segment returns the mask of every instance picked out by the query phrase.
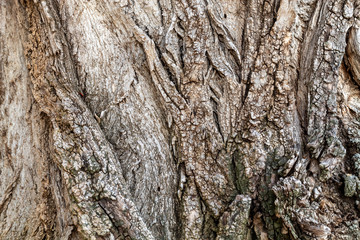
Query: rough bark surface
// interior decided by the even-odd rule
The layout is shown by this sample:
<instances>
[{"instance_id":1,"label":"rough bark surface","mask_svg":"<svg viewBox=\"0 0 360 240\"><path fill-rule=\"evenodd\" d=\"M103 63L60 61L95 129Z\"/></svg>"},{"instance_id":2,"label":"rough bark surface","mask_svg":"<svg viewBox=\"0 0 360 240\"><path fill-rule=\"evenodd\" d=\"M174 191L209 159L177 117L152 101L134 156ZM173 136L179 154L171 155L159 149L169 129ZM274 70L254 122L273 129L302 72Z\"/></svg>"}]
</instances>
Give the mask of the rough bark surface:
<instances>
[{"instance_id":1,"label":"rough bark surface","mask_svg":"<svg viewBox=\"0 0 360 240\"><path fill-rule=\"evenodd\" d=\"M360 0L89 0L13 0L0 3L0 239L261 239L360 239Z\"/></svg>"}]
</instances>

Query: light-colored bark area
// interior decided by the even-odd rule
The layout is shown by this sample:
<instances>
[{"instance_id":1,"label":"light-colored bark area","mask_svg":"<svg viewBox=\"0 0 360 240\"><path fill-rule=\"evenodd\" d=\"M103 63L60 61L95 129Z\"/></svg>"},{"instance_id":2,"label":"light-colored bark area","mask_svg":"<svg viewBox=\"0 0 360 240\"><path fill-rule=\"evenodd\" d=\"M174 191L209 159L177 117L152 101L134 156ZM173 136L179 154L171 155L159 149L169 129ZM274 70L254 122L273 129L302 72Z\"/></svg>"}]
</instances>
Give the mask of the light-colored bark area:
<instances>
[{"instance_id":1,"label":"light-colored bark area","mask_svg":"<svg viewBox=\"0 0 360 240\"><path fill-rule=\"evenodd\" d=\"M360 2L355 0L101 0L16 0L0 2L0 165L0 239L218 239L360 239L359 222L360 180L360 90Z\"/></svg>"},{"instance_id":2,"label":"light-colored bark area","mask_svg":"<svg viewBox=\"0 0 360 240\"><path fill-rule=\"evenodd\" d=\"M49 119L40 109L33 96L31 84L24 54L28 34L25 30L26 22L24 9L17 3L2 1L1 6L1 16L0 41L1 45L0 66L1 118L0 123L1 129L0 160L1 158L0 205L1 220L0 225L0 239L41 239L45 236L51 238L71 235L73 222L69 210L68 202L64 200L69 197L62 183L59 169L51 157L52 141L50 134L50 124Z\"/></svg>"}]
</instances>

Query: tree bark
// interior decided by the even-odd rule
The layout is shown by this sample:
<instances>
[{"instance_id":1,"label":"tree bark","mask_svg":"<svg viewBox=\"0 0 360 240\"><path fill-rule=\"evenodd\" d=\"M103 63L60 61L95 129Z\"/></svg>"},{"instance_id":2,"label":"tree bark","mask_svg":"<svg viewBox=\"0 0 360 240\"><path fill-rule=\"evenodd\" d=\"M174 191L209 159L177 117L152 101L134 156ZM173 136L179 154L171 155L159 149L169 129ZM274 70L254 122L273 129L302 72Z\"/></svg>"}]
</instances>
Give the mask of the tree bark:
<instances>
[{"instance_id":1,"label":"tree bark","mask_svg":"<svg viewBox=\"0 0 360 240\"><path fill-rule=\"evenodd\" d=\"M0 239L261 239L359 239L360 189L360 0L169 0L14 0L0 2L0 224Z\"/></svg>"}]
</instances>

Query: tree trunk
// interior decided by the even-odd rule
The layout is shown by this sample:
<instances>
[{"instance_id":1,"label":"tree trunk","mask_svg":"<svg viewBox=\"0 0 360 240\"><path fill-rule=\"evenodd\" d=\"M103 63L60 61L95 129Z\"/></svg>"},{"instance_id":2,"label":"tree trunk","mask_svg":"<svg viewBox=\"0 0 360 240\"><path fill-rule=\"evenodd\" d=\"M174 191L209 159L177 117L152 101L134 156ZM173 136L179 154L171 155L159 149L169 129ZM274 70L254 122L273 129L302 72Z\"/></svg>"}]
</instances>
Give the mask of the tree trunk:
<instances>
[{"instance_id":1,"label":"tree trunk","mask_svg":"<svg viewBox=\"0 0 360 240\"><path fill-rule=\"evenodd\" d=\"M359 239L360 189L360 0L106 0L2 0L0 6L0 239L261 239Z\"/></svg>"}]
</instances>

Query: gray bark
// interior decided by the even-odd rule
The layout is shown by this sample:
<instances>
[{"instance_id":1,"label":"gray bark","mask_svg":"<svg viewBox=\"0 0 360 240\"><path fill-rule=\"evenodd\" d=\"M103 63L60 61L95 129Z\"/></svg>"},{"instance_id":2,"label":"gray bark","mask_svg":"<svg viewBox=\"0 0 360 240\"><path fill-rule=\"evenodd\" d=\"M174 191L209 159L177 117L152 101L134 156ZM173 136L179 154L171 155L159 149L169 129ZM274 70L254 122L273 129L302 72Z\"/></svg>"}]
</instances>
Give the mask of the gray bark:
<instances>
[{"instance_id":1,"label":"gray bark","mask_svg":"<svg viewBox=\"0 0 360 240\"><path fill-rule=\"evenodd\" d=\"M356 0L173 0L8 0L0 3L0 239L262 239L360 239L359 223L360 199L360 2Z\"/></svg>"}]
</instances>

